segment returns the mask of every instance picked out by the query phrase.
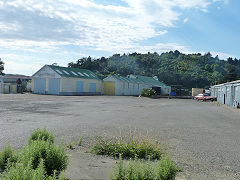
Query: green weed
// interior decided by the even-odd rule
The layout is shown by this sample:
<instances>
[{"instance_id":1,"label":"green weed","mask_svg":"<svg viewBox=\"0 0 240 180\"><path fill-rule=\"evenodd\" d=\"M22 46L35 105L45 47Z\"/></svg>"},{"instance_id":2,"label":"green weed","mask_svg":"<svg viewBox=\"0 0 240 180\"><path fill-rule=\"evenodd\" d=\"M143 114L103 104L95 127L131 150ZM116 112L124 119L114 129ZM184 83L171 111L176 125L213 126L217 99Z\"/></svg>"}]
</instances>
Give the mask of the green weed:
<instances>
[{"instance_id":1,"label":"green weed","mask_svg":"<svg viewBox=\"0 0 240 180\"><path fill-rule=\"evenodd\" d=\"M170 159L165 157L160 160L154 161L156 162L151 162L150 159L147 162L139 159L131 160L128 162L124 163L122 159L119 160L114 168L114 170L111 175L111 180L136 180L140 179L145 180L170 180L174 178L178 169Z\"/></svg>"},{"instance_id":2,"label":"green weed","mask_svg":"<svg viewBox=\"0 0 240 180\"><path fill-rule=\"evenodd\" d=\"M120 157L120 155L124 158L134 158L136 157L140 159L146 159L150 157L150 159L160 159L162 154L158 146L157 145L146 142L142 142L134 141L134 140L126 142L113 140L105 140L102 138L97 138L97 142L95 146L93 147L91 152L92 152L99 155L106 155L116 157Z\"/></svg>"},{"instance_id":3,"label":"green weed","mask_svg":"<svg viewBox=\"0 0 240 180\"><path fill-rule=\"evenodd\" d=\"M78 142L78 146L81 146L82 144L83 138L81 138L83 137L79 138Z\"/></svg>"},{"instance_id":4,"label":"green weed","mask_svg":"<svg viewBox=\"0 0 240 180\"><path fill-rule=\"evenodd\" d=\"M38 128L39 129L37 129L31 133L31 134L28 141L29 143L29 144L33 141L39 140L48 141L52 143L53 145L54 141L54 138L55 140L53 133L47 131L45 128L42 130Z\"/></svg>"},{"instance_id":5,"label":"green weed","mask_svg":"<svg viewBox=\"0 0 240 180\"><path fill-rule=\"evenodd\" d=\"M2 151L0 153L0 168L3 172L5 170L7 166L13 163L13 164L17 162L17 158L18 158L16 153L15 152L10 146L5 146L7 147L4 147Z\"/></svg>"},{"instance_id":6,"label":"green weed","mask_svg":"<svg viewBox=\"0 0 240 180\"><path fill-rule=\"evenodd\" d=\"M71 150L75 149L74 148L74 144L75 143L71 142L69 144L68 143L66 147Z\"/></svg>"},{"instance_id":7,"label":"green weed","mask_svg":"<svg viewBox=\"0 0 240 180\"><path fill-rule=\"evenodd\" d=\"M37 141L33 141L28 145L24 148L20 158L22 164L26 166L27 166L30 161L32 169L36 169L39 165L39 164L42 158L43 159L44 165L45 170L47 175L53 175L56 170L58 173L66 168L68 164L68 157L62 146L57 146L53 144L49 141L45 141L39 140Z\"/></svg>"},{"instance_id":8,"label":"green weed","mask_svg":"<svg viewBox=\"0 0 240 180\"><path fill-rule=\"evenodd\" d=\"M59 177L58 179L55 172L53 175L54 176L47 176L45 170L44 166L44 162L45 161L41 160L38 167L35 169L34 170L31 166L31 164L29 164L26 166L20 163L18 163L14 166L13 166L8 169L2 174L0 174L0 179L3 180L55 180L59 179L60 180L64 180L63 175L62 173Z\"/></svg>"}]
</instances>

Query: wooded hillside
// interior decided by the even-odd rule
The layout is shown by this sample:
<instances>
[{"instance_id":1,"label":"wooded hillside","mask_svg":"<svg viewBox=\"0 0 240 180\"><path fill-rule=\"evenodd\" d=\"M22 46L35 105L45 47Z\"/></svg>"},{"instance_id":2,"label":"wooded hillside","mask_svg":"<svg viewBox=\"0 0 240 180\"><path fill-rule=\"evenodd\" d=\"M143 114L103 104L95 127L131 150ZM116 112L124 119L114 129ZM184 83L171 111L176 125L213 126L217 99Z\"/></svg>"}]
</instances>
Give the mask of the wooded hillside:
<instances>
[{"instance_id":1,"label":"wooded hillside","mask_svg":"<svg viewBox=\"0 0 240 180\"><path fill-rule=\"evenodd\" d=\"M186 88L199 87L203 88L208 87L213 84L236 80L240 77L240 59L235 59L229 58L226 60L220 60L218 56L214 57L209 53L203 55L199 53L197 54L183 54L176 50L161 54L155 53L139 54L141 53L123 54L124 55L116 54L107 58L103 57L98 59L94 59L90 57L86 58L82 58L74 62L68 64L69 67L81 68L85 68L90 70L94 72L100 76L100 77L104 77L111 74L125 76L131 74L141 75L148 76L157 76L159 80L169 85L182 85Z\"/></svg>"}]
</instances>

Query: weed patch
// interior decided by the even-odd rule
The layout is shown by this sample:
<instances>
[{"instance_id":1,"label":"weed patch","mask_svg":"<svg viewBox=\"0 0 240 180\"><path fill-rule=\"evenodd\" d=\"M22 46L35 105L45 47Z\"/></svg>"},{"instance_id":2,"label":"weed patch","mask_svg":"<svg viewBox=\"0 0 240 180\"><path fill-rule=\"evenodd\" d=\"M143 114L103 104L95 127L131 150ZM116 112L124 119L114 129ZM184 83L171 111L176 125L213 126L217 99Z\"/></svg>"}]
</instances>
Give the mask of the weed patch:
<instances>
[{"instance_id":1,"label":"weed patch","mask_svg":"<svg viewBox=\"0 0 240 180\"><path fill-rule=\"evenodd\" d=\"M68 143L66 147L69 149L73 150L74 148L74 144L75 143L71 142L69 144Z\"/></svg>"},{"instance_id":2,"label":"weed patch","mask_svg":"<svg viewBox=\"0 0 240 180\"><path fill-rule=\"evenodd\" d=\"M97 138L97 142L95 146L93 147L91 152L92 152L99 155L106 155L116 157L120 157L120 155L124 158L134 158L136 157L142 159L146 159L150 158L152 160L156 159L160 159L162 154L158 146L157 145L146 142L142 142L134 141L134 140L126 142L113 140L105 140L102 138Z\"/></svg>"},{"instance_id":3,"label":"weed patch","mask_svg":"<svg viewBox=\"0 0 240 180\"><path fill-rule=\"evenodd\" d=\"M7 147L4 147L2 151L0 153L0 168L3 172L5 170L8 164L16 163L17 161L17 154L15 152L10 146L5 146Z\"/></svg>"},{"instance_id":4,"label":"weed patch","mask_svg":"<svg viewBox=\"0 0 240 180\"><path fill-rule=\"evenodd\" d=\"M41 130L42 129L36 129L36 130L32 132L29 138L28 142L29 144L33 141L41 140L44 141L48 141L52 143L53 145L54 141L54 138L55 140L53 133L49 132L45 129Z\"/></svg>"},{"instance_id":5,"label":"weed patch","mask_svg":"<svg viewBox=\"0 0 240 180\"><path fill-rule=\"evenodd\" d=\"M57 146L48 141L46 142L47 141L37 140L39 141L34 141L30 144L25 147L21 155L21 162L26 166L30 163L33 169L36 169L39 165L39 164L42 158L44 162L44 165L47 175L52 175L55 171L59 172L65 169L66 169L68 162L68 157L64 150L65 149L61 146Z\"/></svg>"},{"instance_id":6,"label":"weed patch","mask_svg":"<svg viewBox=\"0 0 240 180\"><path fill-rule=\"evenodd\" d=\"M60 180L64 180L63 175L62 173L58 178L54 172L53 176L47 176L45 171L44 164L43 160L41 160L38 167L36 169L32 169L31 165L29 164L26 166L20 163L18 163L14 166L11 167L6 171L2 174L0 174L0 179L3 180L55 180L59 179Z\"/></svg>"},{"instance_id":7,"label":"weed patch","mask_svg":"<svg viewBox=\"0 0 240 180\"><path fill-rule=\"evenodd\" d=\"M150 180L169 180L174 179L175 176L177 171L179 170L169 158L164 157L160 160L158 160L154 162L151 162L150 159L146 162L147 161L137 159L135 160L131 160L128 162L124 163L122 159L120 158L115 167L114 170L111 175L111 180L135 180L139 179Z\"/></svg>"},{"instance_id":8,"label":"weed patch","mask_svg":"<svg viewBox=\"0 0 240 180\"><path fill-rule=\"evenodd\" d=\"M81 138L83 137L79 138L78 142L78 146L81 146L82 144L83 138Z\"/></svg>"}]
</instances>

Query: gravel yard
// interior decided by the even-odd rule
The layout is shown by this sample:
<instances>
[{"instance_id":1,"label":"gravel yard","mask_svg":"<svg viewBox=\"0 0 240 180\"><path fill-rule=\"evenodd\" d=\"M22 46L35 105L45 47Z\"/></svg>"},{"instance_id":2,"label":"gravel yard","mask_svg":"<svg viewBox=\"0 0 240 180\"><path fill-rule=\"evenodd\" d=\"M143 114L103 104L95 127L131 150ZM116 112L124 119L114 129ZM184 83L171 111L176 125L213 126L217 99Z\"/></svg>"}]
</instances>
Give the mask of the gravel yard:
<instances>
[{"instance_id":1,"label":"gravel yard","mask_svg":"<svg viewBox=\"0 0 240 180\"><path fill-rule=\"evenodd\" d=\"M25 95L0 95L0 149L5 145L10 144L16 149L21 147L26 143L31 130L44 127L54 132L57 142L76 142L82 136L84 149L78 148L70 152L71 157L70 167L66 174L69 178L78 179L102 179L107 178L115 159L101 157L97 157L88 153L84 153L89 143L93 140L95 136L105 136L109 137L123 135L130 132L141 133L150 136L159 141L162 146L176 164L181 168L183 172L179 173L178 178L183 179L240 179L240 113L215 103L207 102L199 102L191 100L169 99L153 99L132 97L86 96L56 96L24 94Z\"/></svg>"}]
</instances>

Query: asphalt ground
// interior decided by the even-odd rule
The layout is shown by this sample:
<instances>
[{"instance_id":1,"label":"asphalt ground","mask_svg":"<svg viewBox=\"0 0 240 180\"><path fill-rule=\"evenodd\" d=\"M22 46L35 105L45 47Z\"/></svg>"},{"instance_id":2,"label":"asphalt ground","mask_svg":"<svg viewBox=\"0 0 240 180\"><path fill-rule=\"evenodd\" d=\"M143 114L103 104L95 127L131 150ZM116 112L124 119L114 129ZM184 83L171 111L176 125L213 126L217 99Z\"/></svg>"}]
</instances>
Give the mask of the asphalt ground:
<instances>
[{"instance_id":1,"label":"asphalt ground","mask_svg":"<svg viewBox=\"0 0 240 180\"><path fill-rule=\"evenodd\" d=\"M45 127L49 130L53 131L56 137L57 143L77 142L78 138L83 136L83 149L77 147L74 151L69 151L71 160L70 167L65 174L70 178L75 179L105 179L115 161L116 160L110 158L102 157L97 157L86 152L88 147L96 136L112 137L120 135L124 136L132 133L136 133L151 137L159 142L164 150L182 170L177 176L181 179L240 179L240 115L239 111L234 111L215 102L199 102L192 100L170 99L155 99L132 97L96 96L57 96L24 94L25 95L0 95L0 148L6 145L10 144L16 149L20 148L26 143L31 131L37 128L41 128Z\"/></svg>"}]
</instances>

